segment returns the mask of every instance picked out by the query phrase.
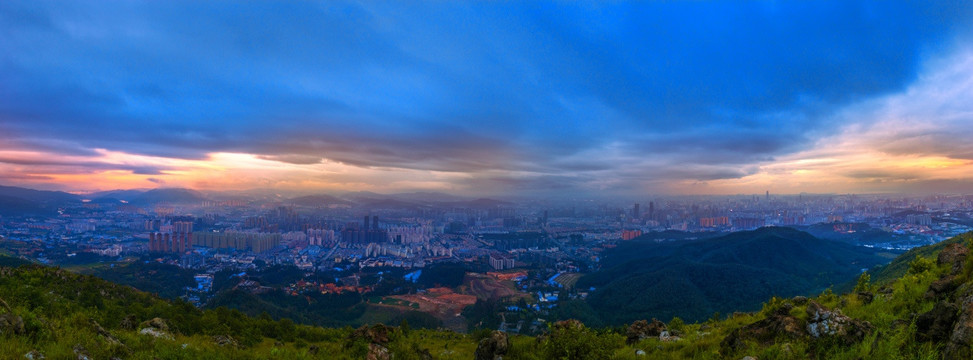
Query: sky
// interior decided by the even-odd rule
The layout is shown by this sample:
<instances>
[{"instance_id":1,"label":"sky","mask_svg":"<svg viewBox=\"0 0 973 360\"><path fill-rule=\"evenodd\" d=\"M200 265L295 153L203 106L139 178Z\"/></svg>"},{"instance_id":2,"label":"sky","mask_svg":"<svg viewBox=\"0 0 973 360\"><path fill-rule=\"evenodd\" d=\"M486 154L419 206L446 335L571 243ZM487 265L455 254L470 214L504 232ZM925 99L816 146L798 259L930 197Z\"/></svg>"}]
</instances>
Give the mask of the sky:
<instances>
[{"instance_id":1,"label":"sky","mask_svg":"<svg viewBox=\"0 0 973 360\"><path fill-rule=\"evenodd\" d=\"M78 192L135 188L184 187L202 190L281 189L310 192L359 191L392 192L437 191L456 194L567 195L814 193L973 193L973 3L960 1L572 2L300 2L144 1L53 2L9 0L0 4L0 184Z\"/></svg>"}]
</instances>

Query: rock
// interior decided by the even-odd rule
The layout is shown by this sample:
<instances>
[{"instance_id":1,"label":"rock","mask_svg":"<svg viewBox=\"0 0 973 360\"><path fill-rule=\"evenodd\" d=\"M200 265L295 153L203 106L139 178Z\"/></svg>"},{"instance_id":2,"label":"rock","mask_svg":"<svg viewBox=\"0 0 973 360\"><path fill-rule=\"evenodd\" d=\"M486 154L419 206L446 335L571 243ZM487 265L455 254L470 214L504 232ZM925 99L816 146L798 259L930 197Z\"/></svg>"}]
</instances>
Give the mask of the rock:
<instances>
[{"instance_id":1,"label":"rock","mask_svg":"<svg viewBox=\"0 0 973 360\"><path fill-rule=\"evenodd\" d=\"M956 275L950 275L937 280L930 284L929 289L925 295L926 298L931 299L937 299L942 297L957 289L958 285Z\"/></svg>"},{"instance_id":2,"label":"rock","mask_svg":"<svg viewBox=\"0 0 973 360\"><path fill-rule=\"evenodd\" d=\"M163 319L159 318L153 318L153 319L143 322L140 326L139 334L152 336L158 338L162 338L171 340L173 337L169 332L169 327Z\"/></svg>"},{"instance_id":3,"label":"rock","mask_svg":"<svg viewBox=\"0 0 973 360\"><path fill-rule=\"evenodd\" d=\"M124 330L135 330L136 328L137 320L135 316L136 315L129 314L131 315L128 315L120 322L119 327Z\"/></svg>"},{"instance_id":4,"label":"rock","mask_svg":"<svg viewBox=\"0 0 973 360\"><path fill-rule=\"evenodd\" d=\"M157 338L161 338L170 340L174 339L172 335L166 332L161 331L154 328L147 327L139 330L139 334L144 335L152 336Z\"/></svg>"},{"instance_id":5,"label":"rock","mask_svg":"<svg viewBox=\"0 0 973 360\"><path fill-rule=\"evenodd\" d=\"M667 330L666 324L656 319L652 319L651 323L645 320L640 320L633 323L626 330L627 341L629 344L633 344L647 338L659 337L662 332Z\"/></svg>"},{"instance_id":6,"label":"rock","mask_svg":"<svg viewBox=\"0 0 973 360\"><path fill-rule=\"evenodd\" d=\"M369 344L369 350L366 356L365 360L390 360L390 355L388 349L383 346L373 343Z\"/></svg>"},{"instance_id":7,"label":"rock","mask_svg":"<svg viewBox=\"0 0 973 360\"><path fill-rule=\"evenodd\" d=\"M959 316L959 310L956 305L945 301L941 301L936 303L933 309L925 313L919 315L916 319L916 332L915 336L918 341L929 342L942 342L950 338L953 327Z\"/></svg>"},{"instance_id":8,"label":"rock","mask_svg":"<svg viewBox=\"0 0 973 360\"><path fill-rule=\"evenodd\" d=\"M238 345L237 341L228 335L217 335L212 337L214 343L220 346L226 346L237 347Z\"/></svg>"},{"instance_id":9,"label":"rock","mask_svg":"<svg viewBox=\"0 0 973 360\"><path fill-rule=\"evenodd\" d=\"M510 346L509 339L506 333L494 330L487 338L481 339L475 351L474 356L474 360L493 360L502 359L502 356L506 354Z\"/></svg>"},{"instance_id":10,"label":"rock","mask_svg":"<svg viewBox=\"0 0 973 360\"><path fill-rule=\"evenodd\" d=\"M0 315L0 334L11 334L22 335L26 334L24 323L22 317L15 315L12 313L5 313Z\"/></svg>"},{"instance_id":11,"label":"rock","mask_svg":"<svg viewBox=\"0 0 973 360\"><path fill-rule=\"evenodd\" d=\"M98 334L105 338L108 342L113 344L120 345L122 344L121 341L116 338L109 332L102 327L98 322L91 318L90 322L94 331Z\"/></svg>"},{"instance_id":12,"label":"rock","mask_svg":"<svg viewBox=\"0 0 973 360\"><path fill-rule=\"evenodd\" d=\"M752 356L746 356L741 359L742 360L757 360L757 358Z\"/></svg>"},{"instance_id":13,"label":"rock","mask_svg":"<svg viewBox=\"0 0 973 360\"><path fill-rule=\"evenodd\" d=\"M663 342L673 342L681 340L682 339L678 336L673 335L668 331L662 331L659 336L659 340Z\"/></svg>"},{"instance_id":14,"label":"rock","mask_svg":"<svg viewBox=\"0 0 973 360\"><path fill-rule=\"evenodd\" d=\"M968 288L958 302L960 310L959 316L952 330L949 341L944 350L943 355L943 359L968 359L973 358L973 351L971 351L971 343L973 343L973 292Z\"/></svg>"},{"instance_id":15,"label":"rock","mask_svg":"<svg viewBox=\"0 0 973 360\"><path fill-rule=\"evenodd\" d=\"M90 355L86 350L86 349L79 344L76 344L73 349L73 351L76 356L78 360L91 360L91 356Z\"/></svg>"},{"instance_id":16,"label":"rock","mask_svg":"<svg viewBox=\"0 0 973 360\"><path fill-rule=\"evenodd\" d=\"M25 358L31 360L39 360L46 359L44 355L38 351L36 350L32 350L24 355Z\"/></svg>"},{"instance_id":17,"label":"rock","mask_svg":"<svg viewBox=\"0 0 973 360\"><path fill-rule=\"evenodd\" d=\"M139 326L143 328L149 327L160 331L167 332L169 331L169 327L163 319L157 317L150 320L144 322Z\"/></svg>"},{"instance_id":18,"label":"rock","mask_svg":"<svg viewBox=\"0 0 973 360\"><path fill-rule=\"evenodd\" d=\"M873 300L875 295L870 292L859 292L857 295L858 300L862 302L864 304L870 304Z\"/></svg>"},{"instance_id":19,"label":"rock","mask_svg":"<svg viewBox=\"0 0 973 360\"><path fill-rule=\"evenodd\" d=\"M569 320L558 321L554 323L554 328L561 329L583 329L584 325L579 320L573 319L567 319Z\"/></svg>"},{"instance_id":20,"label":"rock","mask_svg":"<svg viewBox=\"0 0 973 360\"><path fill-rule=\"evenodd\" d=\"M955 243L946 246L939 254L937 258L937 264L941 265L952 264L951 274L958 274L963 268L963 266L969 251L966 247L960 244Z\"/></svg>"},{"instance_id":21,"label":"rock","mask_svg":"<svg viewBox=\"0 0 973 360\"><path fill-rule=\"evenodd\" d=\"M8 313L12 313L13 311L6 301L1 298L0 299L0 307Z\"/></svg>"},{"instance_id":22,"label":"rock","mask_svg":"<svg viewBox=\"0 0 973 360\"><path fill-rule=\"evenodd\" d=\"M377 324L370 327L365 325L355 330L351 336L354 339L365 339L372 343L382 345L389 343L389 328L383 324Z\"/></svg>"},{"instance_id":23,"label":"rock","mask_svg":"<svg viewBox=\"0 0 973 360\"><path fill-rule=\"evenodd\" d=\"M646 354L646 352L644 350L638 349L635 353L636 356L645 356Z\"/></svg>"},{"instance_id":24,"label":"rock","mask_svg":"<svg viewBox=\"0 0 973 360\"><path fill-rule=\"evenodd\" d=\"M806 310L808 316L807 333L815 338L828 337L835 338L847 345L849 345L859 342L872 332L873 326L866 321L856 320L841 314L840 310L830 310L813 301L810 301Z\"/></svg>"},{"instance_id":25,"label":"rock","mask_svg":"<svg viewBox=\"0 0 973 360\"><path fill-rule=\"evenodd\" d=\"M729 356L744 347L744 340L753 340L765 345L769 345L774 343L781 337L792 339L797 339L807 335L804 329L803 322L799 319L790 315L789 312L792 307L788 306L782 306L763 319L732 331L720 342L720 352L725 356Z\"/></svg>"}]
</instances>

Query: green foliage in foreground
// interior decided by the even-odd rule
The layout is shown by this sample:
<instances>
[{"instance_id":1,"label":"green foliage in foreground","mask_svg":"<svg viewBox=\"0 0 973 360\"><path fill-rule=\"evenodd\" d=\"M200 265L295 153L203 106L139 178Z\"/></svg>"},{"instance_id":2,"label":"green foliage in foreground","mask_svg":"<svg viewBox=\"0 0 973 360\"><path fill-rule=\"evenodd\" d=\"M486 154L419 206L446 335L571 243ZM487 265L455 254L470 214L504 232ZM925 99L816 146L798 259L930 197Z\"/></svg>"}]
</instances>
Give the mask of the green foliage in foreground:
<instances>
[{"instance_id":1,"label":"green foliage in foreground","mask_svg":"<svg viewBox=\"0 0 973 360\"><path fill-rule=\"evenodd\" d=\"M203 311L183 302L163 300L149 294L92 277L74 274L60 269L30 265L0 268L0 309L0 359L24 359L26 354L36 350L49 359L76 359L80 353L94 359L328 359L361 359L374 349L371 339L359 336L353 328L326 328L297 325L289 320L273 321L270 316L248 317L236 311L223 308ZM934 342L916 341L916 323L910 315L930 311L936 300L924 296L930 284L951 270L948 265L940 266L935 263L935 252L908 261L916 265L891 283L878 282L861 276L857 290L874 294L872 302L863 301L857 294L838 295L828 290L811 299L830 309L840 309L844 315L871 323L874 328L861 342L846 344L827 339L779 337L776 341L760 343L745 339L741 346L729 349L720 345L731 332L785 311L794 317L807 321L804 302L778 298L769 299L760 311L752 313L736 313L728 317L715 316L705 322L689 324L674 318L667 328L680 339L665 341L652 337L627 344L625 327L595 329L581 326L550 326L548 334L537 337L511 336L505 359L737 359L748 356L764 359L940 359L942 347ZM394 359L472 359L479 341L489 335L487 331L463 334L440 330L411 329L403 321L403 326L391 329L382 345ZM159 317L167 323L169 337L157 337L138 333L145 321ZM973 257L968 257L965 271L958 275L958 281L969 286ZM4 319L22 318L22 331L4 324Z\"/></svg>"}]
</instances>

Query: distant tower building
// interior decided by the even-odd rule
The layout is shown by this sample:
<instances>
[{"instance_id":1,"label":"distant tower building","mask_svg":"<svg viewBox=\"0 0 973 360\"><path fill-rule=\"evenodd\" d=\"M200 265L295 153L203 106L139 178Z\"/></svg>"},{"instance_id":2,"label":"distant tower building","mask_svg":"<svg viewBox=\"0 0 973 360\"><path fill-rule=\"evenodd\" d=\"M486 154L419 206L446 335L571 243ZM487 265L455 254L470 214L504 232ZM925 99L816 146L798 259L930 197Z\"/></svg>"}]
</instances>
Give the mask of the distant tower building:
<instances>
[{"instance_id":1,"label":"distant tower building","mask_svg":"<svg viewBox=\"0 0 973 360\"><path fill-rule=\"evenodd\" d=\"M767 190L765 195L765 199L769 201L769 190Z\"/></svg>"},{"instance_id":2,"label":"distant tower building","mask_svg":"<svg viewBox=\"0 0 973 360\"><path fill-rule=\"evenodd\" d=\"M378 230L379 228L378 220L378 216L373 216L372 219L372 225L374 230Z\"/></svg>"},{"instance_id":3,"label":"distant tower building","mask_svg":"<svg viewBox=\"0 0 973 360\"><path fill-rule=\"evenodd\" d=\"M364 220L364 226L362 230L365 231L369 230L370 228L369 224L370 225L369 221L370 219L368 215L365 215Z\"/></svg>"},{"instance_id":4,"label":"distant tower building","mask_svg":"<svg viewBox=\"0 0 973 360\"><path fill-rule=\"evenodd\" d=\"M650 201L649 206L649 217L650 219L654 219L654 202Z\"/></svg>"},{"instance_id":5,"label":"distant tower building","mask_svg":"<svg viewBox=\"0 0 973 360\"><path fill-rule=\"evenodd\" d=\"M640 217L640 205L639 203L635 203L634 205L633 212L633 218L637 218L636 219Z\"/></svg>"}]
</instances>

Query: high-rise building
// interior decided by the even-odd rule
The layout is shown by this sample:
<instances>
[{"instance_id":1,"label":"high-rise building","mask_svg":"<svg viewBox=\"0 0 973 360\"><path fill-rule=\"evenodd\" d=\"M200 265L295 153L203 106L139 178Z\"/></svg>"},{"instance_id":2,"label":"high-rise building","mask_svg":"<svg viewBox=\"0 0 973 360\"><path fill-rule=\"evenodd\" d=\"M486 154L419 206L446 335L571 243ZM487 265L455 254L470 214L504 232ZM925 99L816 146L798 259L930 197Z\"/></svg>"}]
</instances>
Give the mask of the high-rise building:
<instances>
[{"instance_id":1,"label":"high-rise building","mask_svg":"<svg viewBox=\"0 0 973 360\"><path fill-rule=\"evenodd\" d=\"M368 215L365 215L364 220L364 225L363 230L366 231L370 229L369 222L370 219Z\"/></svg>"},{"instance_id":2,"label":"high-rise building","mask_svg":"<svg viewBox=\"0 0 973 360\"><path fill-rule=\"evenodd\" d=\"M633 218L637 218L636 219L640 217L640 205L639 203L635 203L634 205L633 212Z\"/></svg>"}]
</instances>

